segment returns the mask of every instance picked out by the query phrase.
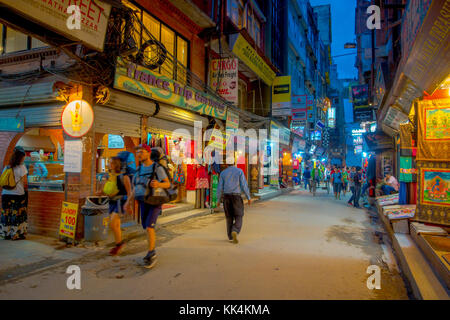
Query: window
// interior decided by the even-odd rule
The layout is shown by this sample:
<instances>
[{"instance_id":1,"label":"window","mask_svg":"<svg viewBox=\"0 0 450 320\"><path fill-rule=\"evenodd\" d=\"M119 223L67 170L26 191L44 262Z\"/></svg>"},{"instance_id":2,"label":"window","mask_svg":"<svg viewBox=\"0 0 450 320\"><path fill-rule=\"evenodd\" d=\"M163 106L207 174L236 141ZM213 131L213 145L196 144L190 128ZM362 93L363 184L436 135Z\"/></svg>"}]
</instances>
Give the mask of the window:
<instances>
[{"instance_id":1,"label":"window","mask_svg":"<svg viewBox=\"0 0 450 320\"><path fill-rule=\"evenodd\" d=\"M47 46L48 45L39 40L31 37L25 34L6 26L0 24L0 54L6 54L11 53L33 49Z\"/></svg>"},{"instance_id":2,"label":"window","mask_svg":"<svg viewBox=\"0 0 450 320\"><path fill-rule=\"evenodd\" d=\"M242 0L228 0L227 11L228 16L236 26L241 30L244 26L244 5Z\"/></svg>"},{"instance_id":3,"label":"window","mask_svg":"<svg viewBox=\"0 0 450 320\"><path fill-rule=\"evenodd\" d=\"M128 1L123 2L131 8L136 11L139 18L142 19L142 23L154 38L162 43L168 52L168 56L163 64L158 68L153 71L159 72L159 73L184 84L187 82L187 72L189 56L189 42L184 39L166 25ZM146 41L150 40L150 36L145 31L141 31L140 24L136 30L137 34L135 38L140 39L139 47ZM154 50L146 50L144 54L146 57L151 59L155 52Z\"/></svg>"}]
</instances>

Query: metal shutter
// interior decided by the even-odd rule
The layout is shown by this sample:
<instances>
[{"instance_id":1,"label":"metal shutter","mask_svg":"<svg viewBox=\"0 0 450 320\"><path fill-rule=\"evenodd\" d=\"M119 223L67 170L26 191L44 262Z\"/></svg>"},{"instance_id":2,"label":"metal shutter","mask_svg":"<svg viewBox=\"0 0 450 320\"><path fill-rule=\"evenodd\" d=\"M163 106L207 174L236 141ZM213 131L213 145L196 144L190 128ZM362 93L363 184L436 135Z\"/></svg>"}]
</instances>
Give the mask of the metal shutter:
<instances>
[{"instance_id":1,"label":"metal shutter","mask_svg":"<svg viewBox=\"0 0 450 320\"><path fill-rule=\"evenodd\" d=\"M137 114L131 113L110 108L106 107L99 106L95 106L94 110L95 116L95 131L101 133L122 135L132 137L141 137L141 116Z\"/></svg>"},{"instance_id":2,"label":"metal shutter","mask_svg":"<svg viewBox=\"0 0 450 320\"><path fill-rule=\"evenodd\" d=\"M25 116L25 125L27 128L34 127L61 126L61 116L64 106L64 102L58 102L58 103L42 105L34 106L29 106L21 108L19 107L3 109L2 107L0 110L0 117L17 117L20 108L19 116Z\"/></svg>"}]
</instances>

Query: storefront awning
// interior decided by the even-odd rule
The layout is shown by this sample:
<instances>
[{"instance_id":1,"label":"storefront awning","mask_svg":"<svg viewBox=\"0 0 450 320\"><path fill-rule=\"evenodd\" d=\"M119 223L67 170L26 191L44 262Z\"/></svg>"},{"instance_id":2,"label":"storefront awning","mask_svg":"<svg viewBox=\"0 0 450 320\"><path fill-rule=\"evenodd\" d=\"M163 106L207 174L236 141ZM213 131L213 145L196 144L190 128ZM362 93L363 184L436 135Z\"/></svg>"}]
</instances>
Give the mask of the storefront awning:
<instances>
[{"instance_id":1,"label":"storefront awning","mask_svg":"<svg viewBox=\"0 0 450 320\"><path fill-rule=\"evenodd\" d=\"M448 1L432 1L428 9L421 1L410 1L406 10L402 26L402 37L403 57L400 63L390 92L378 114L378 119L396 132L400 123L389 123L389 119L385 120L387 114L393 107L403 113L407 118L414 100L421 97L425 94L432 94L447 77L450 71L450 45L450 32L448 32L448 17L450 13L450 7ZM411 23L422 27L411 28ZM393 133L388 130L384 130L388 135Z\"/></svg>"}]
</instances>

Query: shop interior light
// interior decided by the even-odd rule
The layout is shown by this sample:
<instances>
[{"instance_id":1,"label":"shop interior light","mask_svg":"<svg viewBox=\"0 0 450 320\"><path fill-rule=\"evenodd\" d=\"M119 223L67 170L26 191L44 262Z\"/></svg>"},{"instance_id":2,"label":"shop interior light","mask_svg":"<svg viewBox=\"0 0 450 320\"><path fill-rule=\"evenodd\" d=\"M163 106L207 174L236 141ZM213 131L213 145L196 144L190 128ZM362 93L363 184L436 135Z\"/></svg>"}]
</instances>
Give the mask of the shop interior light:
<instances>
[{"instance_id":1,"label":"shop interior light","mask_svg":"<svg viewBox=\"0 0 450 320\"><path fill-rule=\"evenodd\" d=\"M366 158L367 157L367 153L365 152L363 152L363 157Z\"/></svg>"}]
</instances>

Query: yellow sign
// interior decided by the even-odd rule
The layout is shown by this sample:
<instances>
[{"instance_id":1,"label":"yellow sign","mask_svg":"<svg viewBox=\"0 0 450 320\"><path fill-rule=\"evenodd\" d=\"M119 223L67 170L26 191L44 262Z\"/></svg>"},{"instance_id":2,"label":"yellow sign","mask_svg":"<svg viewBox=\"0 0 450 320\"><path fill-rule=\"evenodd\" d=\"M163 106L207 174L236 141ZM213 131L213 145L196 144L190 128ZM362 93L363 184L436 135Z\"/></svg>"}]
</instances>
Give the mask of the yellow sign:
<instances>
[{"instance_id":1,"label":"yellow sign","mask_svg":"<svg viewBox=\"0 0 450 320\"><path fill-rule=\"evenodd\" d=\"M257 52L244 38L241 34L232 36L232 38L236 39L232 48L232 52L250 68L254 72L269 86L272 86L274 80L277 75Z\"/></svg>"},{"instance_id":2,"label":"yellow sign","mask_svg":"<svg viewBox=\"0 0 450 320\"><path fill-rule=\"evenodd\" d=\"M61 218L60 223L59 234L66 237L74 239L75 237L77 221L78 208L78 204L74 203L64 202L62 203Z\"/></svg>"},{"instance_id":3,"label":"yellow sign","mask_svg":"<svg viewBox=\"0 0 450 320\"><path fill-rule=\"evenodd\" d=\"M90 104L83 100L74 100L67 105L64 109L61 117L62 127L65 133L71 137L78 138L84 136L91 128L93 124L94 120L94 113L92 108Z\"/></svg>"},{"instance_id":4,"label":"yellow sign","mask_svg":"<svg viewBox=\"0 0 450 320\"><path fill-rule=\"evenodd\" d=\"M282 76L280 77L276 77L273 83L272 90L272 116L292 116L291 101L291 76Z\"/></svg>"}]
</instances>

